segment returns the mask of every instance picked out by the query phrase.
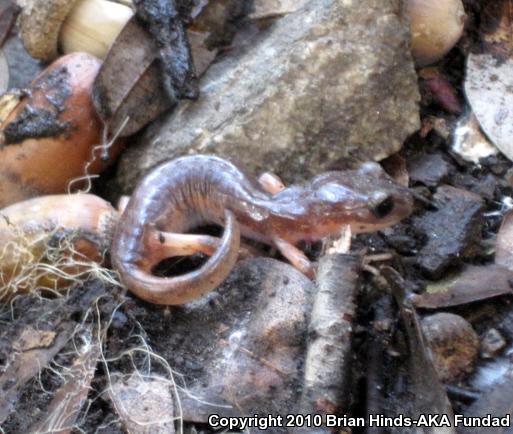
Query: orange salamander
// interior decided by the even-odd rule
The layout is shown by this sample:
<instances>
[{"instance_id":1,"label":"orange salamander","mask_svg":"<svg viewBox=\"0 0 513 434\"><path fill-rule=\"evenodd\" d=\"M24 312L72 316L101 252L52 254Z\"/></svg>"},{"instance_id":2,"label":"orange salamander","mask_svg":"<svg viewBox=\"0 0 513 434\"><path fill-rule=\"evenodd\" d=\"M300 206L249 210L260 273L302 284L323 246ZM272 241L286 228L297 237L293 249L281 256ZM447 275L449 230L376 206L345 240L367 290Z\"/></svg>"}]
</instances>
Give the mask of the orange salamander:
<instances>
[{"instance_id":1,"label":"orange salamander","mask_svg":"<svg viewBox=\"0 0 513 434\"><path fill-rule=\"evenodd\" d=\"M292 264L309 276L313 275L312 265L304 253L295 246L300 241L314 241L340 232L347 224L353 233L371 232L393 225L410 214L413 206L413 199L408 189L397 184L387 176L377 163L365 163L357 170L326 172L301 185L282 186L277 176L264 175L259 182L230 161L212 155L196 155L178 158L158 166L143 179L129 200L117 226L111 246L112 264L129 290L146 301L166 305L179 305L200 297L220 285L235 265L239 253L240 235L275 246ZM152 268L167 257L190 255L196 252L202 252L211 256L202 266L191 272L173 277L159 277L152 274ZM191 229L205 223L212 223L224 226L222 238L185 233Z\"/></svg>"}]
</instances>

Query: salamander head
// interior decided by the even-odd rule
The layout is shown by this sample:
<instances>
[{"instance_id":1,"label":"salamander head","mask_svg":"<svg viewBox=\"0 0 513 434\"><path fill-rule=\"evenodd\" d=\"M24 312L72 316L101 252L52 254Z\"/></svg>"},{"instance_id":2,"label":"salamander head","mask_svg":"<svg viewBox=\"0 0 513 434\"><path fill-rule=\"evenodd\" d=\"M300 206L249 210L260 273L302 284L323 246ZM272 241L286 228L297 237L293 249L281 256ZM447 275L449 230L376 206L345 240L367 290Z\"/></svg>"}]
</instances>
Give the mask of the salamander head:
<instances>
[{"instance_id":1,"label":"salamander head","mask_svg":"<svg viewBox=\"0 0 513 434\"><path fill-rule=\"evenodd\" d=\"M371 232L379 230L397 223L410 214L413 208L413 198L408 189L399 185L390 178L377 163L365 163L357 170L329 172L320 175L313 179L310 185L309 211L316 223L320 236L336 233L345 225L350 225L353 233Z\"/></svg>"}]
</instances>

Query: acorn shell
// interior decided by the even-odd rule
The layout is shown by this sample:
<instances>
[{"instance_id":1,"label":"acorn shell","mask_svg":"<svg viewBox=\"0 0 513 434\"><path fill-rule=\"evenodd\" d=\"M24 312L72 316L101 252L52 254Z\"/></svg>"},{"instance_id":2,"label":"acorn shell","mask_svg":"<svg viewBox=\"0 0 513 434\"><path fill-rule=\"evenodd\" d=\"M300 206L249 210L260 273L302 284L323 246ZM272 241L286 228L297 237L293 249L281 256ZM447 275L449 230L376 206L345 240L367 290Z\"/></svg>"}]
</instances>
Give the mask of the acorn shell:
<instances>
[{"instance_id":1,"label":"acorn shell","mask_svg":"<svg viewBox=\"0 0 513 434\"><path fill-rule=\"evenodd\" d=\"M69 181L75 178L84 176L86 163L91 160L93 147L100 144L103 125L96 112L91 100L92 85L100 66L101 62L93 56L83 53L75 53L63 57L52 64L33 81L28 95L23 98L1 124L0 153L0 207L35 196L66 192ZM88 170L89 175L97 173L106 166L98 156ZM119 151L121 144L117 144L110 149L111 156Z\"/></svg>"},{"instance_id":2,"label":"acorn shell","mask_svg":"<svg viewBox=\"0 0 513 434\"><path fill-rule=\"evenodd\" d=\"M50 61L54 59L58 56L58 40L61 27L68 14L73 8L78 0L18 0L18 4L22 8L19 19L19 33L27 52L33 57L45 61Z\"/></svg>"},{"instance_id":3,"label":"acorn shell","mask_svg":"<svg viewBox=\"0 0 513 434\"><path fill-rule=\"evenodd\" d=\"M449 51L450 51L460 38L463 32L465 17L464 7L461 0L404 0L405 11L410 20L411 40L411 46L412 54L417 65L424 66L435 62L442 58Z\"/></svg>"}]
</instances>

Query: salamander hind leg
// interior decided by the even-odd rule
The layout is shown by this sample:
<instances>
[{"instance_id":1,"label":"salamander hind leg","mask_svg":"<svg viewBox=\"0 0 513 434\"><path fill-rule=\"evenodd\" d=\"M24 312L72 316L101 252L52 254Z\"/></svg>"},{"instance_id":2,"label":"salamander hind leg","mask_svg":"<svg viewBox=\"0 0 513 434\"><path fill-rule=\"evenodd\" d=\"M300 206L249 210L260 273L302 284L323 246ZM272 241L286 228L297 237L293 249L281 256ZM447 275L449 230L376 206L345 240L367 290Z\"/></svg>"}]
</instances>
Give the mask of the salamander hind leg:
<instances>
[{"instance_id":1,"label":"salamander hind leg","mask_svg":"<svg viewBox=\"0 0 513 434\"><path fill-rule=\"evenodd\" d=\"M303 252L292 244L284 240L280 239L274 239L273 241L275 245L283 256L296 268L311 279L315 279L315 269L313 265Z\"/></svg>"},{"instance_id":2,"label":"salamander hind leg","mask_svg":"<svg viewBox=\"0 0 513 434\"><path fill-rule=\"evenodd\" d=\"M146 247L152 257L161 260L168 258L179 256L189 256L197 253L201 253L208 256L212 256L221 244L221 238L208 235L175 233L156 230L152 230L148 236ZM239 256L243 259L262 255L262 253L254 247L246 244L240 243Z\"/></svg>"},{"instance_id":3,"label":"salamander hind leg","mask_svg":"<svg viewBox=\"0 0 513 434\"><path fill-rule=\"evenodd\" d=\"M154 254L163 259L176 256L188 256L197 253L202 253L209 256L212 256L221 243L221 239L213 236L196 234L187 234L167 232L156 230L152 230L148 235L146 247Z\"/></svg>"},{"instance_id":4,"label":"salamander hind leg","mask_svg":"<svg viewBox=\"0 0 513 434\"><path fill-rule=\"evenodd\" d=\"M220 285L233 268L237 260L240 243L240 228L232 212L225 210L225 228L218 247L202 266L195 270L181 275L170 277L160 277L152 274L151 269L169 253L165 242L161 243L158 237L158 231L154 228L148 229L145 242L146 253L144 262L134 265L118 263L117 269L121 274L124 282L134 294L147 301L165 305L176 305L183 304L200 297ZM188 251L189 247L181 245L180 252Z\"/></svg>"}]
</instances>

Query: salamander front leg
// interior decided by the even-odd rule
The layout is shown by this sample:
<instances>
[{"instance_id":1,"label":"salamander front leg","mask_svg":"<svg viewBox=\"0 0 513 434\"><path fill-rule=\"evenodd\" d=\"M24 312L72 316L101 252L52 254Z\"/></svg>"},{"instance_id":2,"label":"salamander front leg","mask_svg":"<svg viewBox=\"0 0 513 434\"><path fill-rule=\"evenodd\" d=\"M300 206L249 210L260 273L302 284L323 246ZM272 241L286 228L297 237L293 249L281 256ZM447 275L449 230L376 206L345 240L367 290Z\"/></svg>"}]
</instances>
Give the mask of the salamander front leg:
<instances>
[{"instance_id":1,"label":"salamander front leg","mask_svg":"<svg viewBox=\"0 0 513 434\"><path fill-rule=\"evenodd\" d=\"M285 185L282 181L277 175L270 172L265 172L257 179L261 187L267 192L273 195L278 193L284 189L285 189Z\"/></svg>"},{"instance_id":2,"label":"salamander front leg","mask_svg":"<svg viewBox=\"0 0 513 434\"><path fill-rule=\"evenodd\" d=\"M284 240L280 239L274 239L273 241L275 245L283 256L296 268L311 279L315 279L315 271L314 267L311 262L301 250L296 247L292 244Z\"/></svg>"},{"instance_id":3,"label":"salamander front leg","mask_svg":"<svg viewBox=\"0 0 513 434\"><path fill-rule=\"evenodd\" d=\"M130 198L130 196L126 195L122 195L119 199L117 203L116 208L121 216L121 213L122 215L127 206Z\"/></svg>"}]
</instances>

